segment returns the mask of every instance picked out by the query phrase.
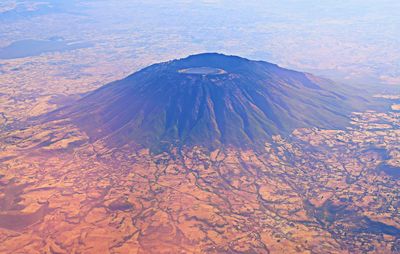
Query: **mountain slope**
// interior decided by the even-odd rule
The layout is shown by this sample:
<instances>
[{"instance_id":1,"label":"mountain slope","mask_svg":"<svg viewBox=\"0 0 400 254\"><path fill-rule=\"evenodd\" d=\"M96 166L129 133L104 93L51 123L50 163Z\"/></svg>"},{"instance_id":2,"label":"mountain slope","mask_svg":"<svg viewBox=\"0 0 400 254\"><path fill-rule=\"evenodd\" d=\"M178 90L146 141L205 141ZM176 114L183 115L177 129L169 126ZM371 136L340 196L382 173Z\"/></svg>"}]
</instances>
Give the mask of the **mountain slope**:
<instances>
[{"instance_id":1,"label":"mountain slope","mask_svg":"<svg viewBox=\"0 0 400 254\"><path fill-rule=\"evenodd\" d=\"M172 144L189 146L198 145L214 148L223 145L242 147L259 146L273 134L288 134L296 127L343 128L349 123L348 113L364 108L367 102L363 99L352 95L330 81L307 74L281 68L276 65L260 61L253 61L238 57L210 53L191 56L186 58L153 65L131 75L126 78L109 84L91 93L73 105L54 112L46 117L53 119L69 118L88 133L93 140L103 139L109 144L119 146L128 144L146 147L168 146Z\"/></svg>"}]
</instances>

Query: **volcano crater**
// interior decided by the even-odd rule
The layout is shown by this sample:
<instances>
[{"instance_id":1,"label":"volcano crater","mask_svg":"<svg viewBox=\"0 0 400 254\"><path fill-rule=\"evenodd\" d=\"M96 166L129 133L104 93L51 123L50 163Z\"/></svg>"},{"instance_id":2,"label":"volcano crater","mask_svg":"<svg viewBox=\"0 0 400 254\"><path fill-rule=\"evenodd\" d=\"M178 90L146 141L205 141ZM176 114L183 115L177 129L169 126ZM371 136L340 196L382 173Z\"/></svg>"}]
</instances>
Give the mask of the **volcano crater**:
<instances>
[{"instance_id":1,"label":"volcano crater","mask_svg":"<svg viewBox=\"0 0 400 254\"><path fill-rule=\"evenodd\" d=\"M217 68L207 67L193 67L195 68L191 68L181 69L177 71L182 74L201 75L218 75L227 74L227 72L225 70Z\"/></svg>"}]
</instances>

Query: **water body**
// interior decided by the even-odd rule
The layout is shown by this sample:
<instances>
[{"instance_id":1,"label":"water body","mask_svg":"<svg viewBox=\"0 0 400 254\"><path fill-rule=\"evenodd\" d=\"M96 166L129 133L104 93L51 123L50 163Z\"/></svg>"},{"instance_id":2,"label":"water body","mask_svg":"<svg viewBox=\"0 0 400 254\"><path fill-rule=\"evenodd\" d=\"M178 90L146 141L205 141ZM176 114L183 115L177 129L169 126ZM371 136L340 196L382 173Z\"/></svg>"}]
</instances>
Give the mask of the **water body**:
<instances>
[{"instance_id":1,"label":"water body","mask_svg":"<svg viewBox=\"0 0 400 254\"><path fill-rule=\"evenodd\" d=\"M361 233L381 234L385 234L398 237L400 236L400 229L396 227L377 221L372 220L367 217L362 217L358 226L358 227L353 230L354 232Z\"/></svg>"},{"instance_id":2,"label":"water body","mask_svg":"<svg viewBox=\"0 0 400 254\"><path fill-rule=\"evenodd\" d=\"M400 179L400 167L398 167L386 164L387 163L383 163L378 166L378 170L382 171L388 175L396 179Z\"/></svg>"},{"instance_id":3,"label":"water body","mask_svg":"<svg viewBox=\"0 0 400 254\"><path fill-rule=\"evenodd\" d=\"M88 8L80 3L85 2L81 0L67 0L69 1L61 0L47 0L45 1L32 1L13 1L17 3L16 4L15 8L12 8L6 11L0 12L0 21L3 22L9 22L9 23L30 18L52 14L67 13L78 15L82 15L80 14Z\"/></svg>"},{"instance_id":4,"label":"water body","mask_svg":"<svg viewBox=\"0 0 400 254\"><path fill-rule=\"evenodd\" d=\"M396 179L400 179L400 167L390 165L385 162L382 162L377 168L378 171L381 171L390 176ZM383 161L389 160L390 158L390 156L387 150L382 148L379 148L373 147L364 151L365 152L370 152L370 151L378 153L381 157Z\"/></svg>"},{"instance_id":5,"label":"water body","mask_svg":"<svg viewBox=\"0 0 400 254\"><path fill-rule=\"evenodd\" d=\"M308 202L305 203L306 207L314 214L319 222L325 226L336 222L337 221L346 220L352 222L353 226L347 229L353 232L358 233L385 234L400 237L400 229L394 226L370 219L370 218L357 213L356 211L349 209L350 202L344 202L339 205L335 204L328 200L323 206L317 208L313 206Z\"/></svg>"},{"instance_id":6,"label":"water body","mask_svg":"<svg viewBox=\"0 0 400 254\"><path fill-rule=\"evenodd\" d=\"M372 152L378 153L379 155L382 159L383 160L389 160L390 158L389 153L386 149L377 147L371 147L371 148L364 150L363 153Z\"/></svg>"},{"instance_id":7,"label":"water body","mask_svg":"<svg viewBox=\"0 0 400 254\"><path fill-rule=\"evenodd\" d=\"M0 59L12 59L36 56L47 53L56 52L63 52L77 49L86 48L92 46L92 44L87 42L79 43L70 43L66 41L62 40L58 38L56 39L53 38L48 40L35 40L31 39L18 41L14 42L7 46L0 49Z\"/></svg>"},{"instance_id":8,"label":"water body","mask_svg":"<svg viewBox=\"0 0 400 254\"><path fill-rule=\"evenodd\" d=\"M225 74L226 72L225 70L216 68L206 67L194 67L196 68L191 68L179 70L179 73L189 74L200 75L218 75Z\"/></svg>"}]
</instances>

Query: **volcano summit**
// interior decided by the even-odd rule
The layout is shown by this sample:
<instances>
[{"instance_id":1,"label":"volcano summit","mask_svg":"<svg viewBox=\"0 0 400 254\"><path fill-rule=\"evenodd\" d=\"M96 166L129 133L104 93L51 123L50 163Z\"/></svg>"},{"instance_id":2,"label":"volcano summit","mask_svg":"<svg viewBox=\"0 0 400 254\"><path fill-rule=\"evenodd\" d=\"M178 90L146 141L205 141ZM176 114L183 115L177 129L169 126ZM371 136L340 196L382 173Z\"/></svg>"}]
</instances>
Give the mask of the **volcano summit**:
<instances>
[{"instance_id":1,"label":"volcano summit","mask_svg":"<svg viewBox=\"0 0 400 254\"><path fill-rule=\"evenodd\" d=\"M344 87L335 84L329 80L316 77L310 74L289 70L267 62L250 60L235 56L229 56L213 53L208 53L191 56L182 59L151 65L121 80L113 82L91 93L74 104L50 114L50 119L70 119L88 133L92 140L104 139L108 144L119 146L128 144L142 147L189 146L199 145L210 148L222 146L249 147L259 146L274 134L289 135L294 128L307 127L330 128L342 128L348 124L350 112L364 108L367 101L359 97L351 95Z\"/></svg>"}]
</instances>

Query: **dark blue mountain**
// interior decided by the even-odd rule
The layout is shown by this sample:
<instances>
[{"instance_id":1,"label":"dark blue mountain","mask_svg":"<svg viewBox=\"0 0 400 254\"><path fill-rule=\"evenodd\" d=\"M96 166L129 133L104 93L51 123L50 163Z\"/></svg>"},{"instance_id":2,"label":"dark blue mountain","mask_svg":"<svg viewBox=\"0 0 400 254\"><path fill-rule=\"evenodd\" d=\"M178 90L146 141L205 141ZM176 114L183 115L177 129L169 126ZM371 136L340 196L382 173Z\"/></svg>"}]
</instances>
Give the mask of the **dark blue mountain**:
<instances>
[{"instance_id":1,"label":"dark blue mountain","mask_svg":"<svg viewBox=\"0 0 400 254\"><path fill-rule=\"evenodd\" d=\"M285 69L273 64L261 61L253 61L236 56L208 53L190 56L186 58L152 65L121 80L113 82L91 93L73 105L51 113L49 117L53 119L68 118L87 132L93 140L102 139L111 145L119 146L128 144L138 146L155 148L173 145L182 146L190 146L199 145L211 148L222 146L249 147L260 146L274 134L289 135L295 128L306 127L331 128L343 128L349 124L349 113L366 108L368 101L358 96L354 96L342 86L336 85L332 81L316 77L310 74Z\"/></svg>"}]
</instances>

